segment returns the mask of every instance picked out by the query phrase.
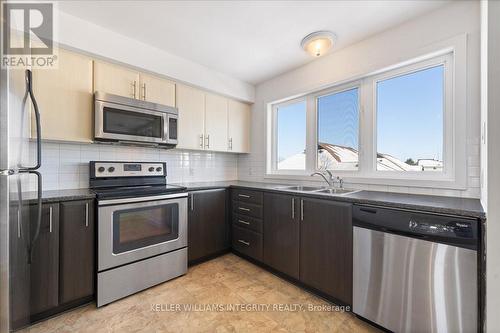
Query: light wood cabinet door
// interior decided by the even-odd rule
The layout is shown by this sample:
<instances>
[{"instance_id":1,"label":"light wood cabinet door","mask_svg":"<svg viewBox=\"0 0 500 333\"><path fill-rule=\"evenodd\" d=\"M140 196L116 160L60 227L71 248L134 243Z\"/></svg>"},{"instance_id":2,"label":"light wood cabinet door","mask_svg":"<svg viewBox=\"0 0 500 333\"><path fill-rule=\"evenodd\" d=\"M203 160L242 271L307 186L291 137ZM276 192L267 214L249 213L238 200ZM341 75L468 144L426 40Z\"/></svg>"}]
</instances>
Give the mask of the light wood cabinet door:
<instances>
[{"instance_id":1,"label":"light wood cabinet door","mask_svg":"<svg viewBox=\"0 0 500 333\"><path fill-rule=\"evenodd\" d=\"M227 137L228 125L228 100L223 97L208 93L207 92L205 100L205 149L215 151L228 151L228 141Z\"/></svg>"},{"instance_id":2,"label":"light wood cabinet door","mask_svg":"<svg viewBox=\"0 0 500 333\"><path fill-rule=\"evenodd\" d=\"M140 83L139 98L143 100L170 106L175 107L175 83L171 81L146 74L140 73Z\"/></svg>"},{"instance_id":3,"label":"light wood cabinet door","mask_svg":"<svg viewBox=\"0 0 500 333\"><path fill-rule=\"evenodd\" d=\"M108 63L98 61L94 61L94 92L102 92L132 98L139 98L139 72L120 66Z\"/></svg>"},{"instance_id":4,"label":"light wood cabinet door","mask_svg":"<svg viewBox=\"0 0 500 333\"><path fill-rule=\"evenodd\" d=\"M229 152L246 153L250 152L250 135L251 115L250 106L247 104L232 100L228 100L228 148Z\"/></svg>"},{"instance_id":5,"label":"light wood cabinet door","mask_svg":"<svg viewBox=\"0 0 500 333\"><path fill-rule=\"evenodd\" d=\"M93 138L93 120L92 67L92 59L76 53L60 49L58 57L58 68L49 70L45 69L33 69L33 88L39 107L41 117L42 139L84 142L91 142ZM36 138L35 117L32 116L31 136Z\"/></svg>"},{"instance_id":6,"label":"light wood cabinet door","mask_svg":"<svg viewBox=\"0 0 500 333\"><path fill-rule=\"evenodd\" d=\"M178 111L178 141L177 148L192 149L204 149L204 138L205 128L204 124L205 104L205 94L203 91L187 86L181 84L177 84L176 89L176 99Z\"/></svg>"}]
</instances>

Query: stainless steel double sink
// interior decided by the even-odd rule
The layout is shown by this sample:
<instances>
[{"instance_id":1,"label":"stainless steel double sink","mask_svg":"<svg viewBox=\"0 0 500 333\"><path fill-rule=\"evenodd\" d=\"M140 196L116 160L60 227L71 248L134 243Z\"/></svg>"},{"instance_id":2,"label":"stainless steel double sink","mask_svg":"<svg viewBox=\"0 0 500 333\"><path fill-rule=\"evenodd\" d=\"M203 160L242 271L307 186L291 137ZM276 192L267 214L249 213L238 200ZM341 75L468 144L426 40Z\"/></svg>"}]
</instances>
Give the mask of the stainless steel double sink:
<instances>
[{"instance_id":1,"label":"stainless steel double sink","mask_svg":"<svg viewBox=\"0 0 500 333\"><path fill-rule=\"evenodd\" d=\"M334 195L344 195L352 193L357 192L357 190L346 189L342 188L333 188L318 186L278 186L274 189L281 190L285 190L301 192L318 193Z\"/></svg>"}]
</instances>

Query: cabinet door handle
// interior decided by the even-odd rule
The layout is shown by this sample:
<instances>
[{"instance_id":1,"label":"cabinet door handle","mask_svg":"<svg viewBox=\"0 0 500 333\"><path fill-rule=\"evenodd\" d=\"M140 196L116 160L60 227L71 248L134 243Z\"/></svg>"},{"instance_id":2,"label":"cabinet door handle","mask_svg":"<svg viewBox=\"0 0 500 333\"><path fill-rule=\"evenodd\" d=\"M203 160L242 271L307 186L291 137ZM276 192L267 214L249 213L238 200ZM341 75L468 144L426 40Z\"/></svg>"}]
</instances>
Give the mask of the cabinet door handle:
<instances>
[{"instance_id":1,"label":"cabinet door handle","mask_svg":"<svg viewBox=\"0 0 500 333\"><path fill-rule=\"evenodd\" d=\"M251 198L251 196L243 194L238 194L238 197L247 198Z\"/></svg>"},{"instance_id":2,"label":"cabinet door handle","mask_svg":"<svg viewBox=\"0 0 500 333\"><path fill-rule=\"evenodd\" d=\"M133 91L132 92L132 97L135 98L136 98L136 81L134 80L132 84Z\"/></svg>"},{"instance_id":3,"label":"cabinet door handle","mask_svg":"<svg viewBox=\"0 0 500 333\"><path fill-rule=\"evenodd\" d=\"M88 203L86 203L85 208L85 226L87 227L89 226L89 222L88 209L89 208Z\"/></svg>"},{"instance_id":4,"label":"cabinet door handle","mask_svg":"<svg viewBox=\"0 0 500 333\"><path fill-rule=\"evenodd\" d=\"M199 145L201 149L202 147L203 149L203 137L204 137L202 133L199 137L200 141Z\"/></svg>"},{"instance_id":5,"label":"cabinet door handle","mask_svg":"<svg viewBox=\"0 0 500 333\"><path fill-rule=\"evenodd\" d=\"M246 225L250 225L250 222L249 222L242 220L238 220L238 222Z\"/></svg>"},{"instance_id":6,"label":"cabinet door handle","mask_svg":"<svg viewBox=\"0 0 500 333\"><path fill-rule=\"evenodd\" d=\"M304 219L304 206L303 199L301 199L300 202L300 220L303 221Z\"/></svg>"},{"instance_id":7,"label":"cabinet door handle","mask_svg":"<svg viewBox=\"0 0 500 333\"><path fill-rule=\"evenodd\" d=\"M248 242L240 239L237 241L247 246L250 246L250 242Z\"/></svg>"},{"instance_id":8,"label":"cabinet door handle","mask_svg":"<svg viewBox=\"0 0 500 333\"><path fill-rule=\"evenodd\" d=\"M242 207L237 208L240 210L249 212L250 210L250 209Z\"/></svg>"},{"instance_id":9,"label":"cabinet door handle","mask_svg":"<svg viewBox=\"0 0 500 333\"><path fill-rule=\"evenodd\" d=\"M18 238L21 238L21 210L22 209L18 208L17 213L17 234Z\"/></svg>"},{"instance_id":10,"label":"cabinet door handle","mask_svg":"<svg viewBox=\"0 0 500 333\"><path fill-rule=\"evenodd\" d=\"M291 201L291 212L292 220L296 219L295 218L295 198L292 198Z\"/></svg>"},{"instance_id":11,"label":"cabinet door handle","mask_svg":"<svg viewBox=\"0 0 500 333\"><path fill-rule=\"evenodd\" d=\"M53 215L53 209L51 205L49 208L49 232L52 233L52 229Z\"/></svg>"},{"instance_id":12,"label":"cabinet door handle","mask_svg":"<svg viewBox=\"0 0 500 333\"><path fill-rule=\"evenodd\" d=\"M190 206L192 212L194 209L194 194L191 194L191 199Z\"/></svg>"},{"instance_id":13,"label":"cabinet door handle","mask_svg":"<svg viewBox=\"0 0 500 333\"><path fill-rule=\"evenodd\" d=\"M146 98L146 83L144 83L143 86L143 99L145 102Z\"/></svg>"},{"instance_id":14,"label":"cabinet door handle","mask_svg":"<svg viewBox=\"0 0 500 333\"><path fill-rule=\"evenodd\" d=\"M206 139L206 148L210 148L210 136L211 135L207 134Z\"/></svg>"},{"instance_id":15,"label":"cabinet door handle","mask_svg":"<svg viewBox=\"0 0 500 333\"><path fill-rule=\"evenodd\" d=\"M232 142L232 138L229 138L229 148L228 146L229 150L232 150L233 146Z\"/></svg>"}]
</instances>

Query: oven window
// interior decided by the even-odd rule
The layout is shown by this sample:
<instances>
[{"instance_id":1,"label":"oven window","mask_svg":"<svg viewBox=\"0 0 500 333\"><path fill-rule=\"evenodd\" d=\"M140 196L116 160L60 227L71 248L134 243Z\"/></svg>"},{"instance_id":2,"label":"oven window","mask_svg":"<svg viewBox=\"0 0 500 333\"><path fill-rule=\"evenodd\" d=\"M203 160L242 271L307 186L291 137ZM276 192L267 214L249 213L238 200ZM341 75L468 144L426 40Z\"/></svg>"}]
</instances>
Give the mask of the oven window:
<instances>
[{"instance_id":1,"label":"oven window","mask_svg":"<svg viewBox=\"0 0 500 333\"><path fill-rule=\"evenodd\" d=\"M162 138L162 126L163 118L160 116L137 112L128 111L107 107L103 107L103 128L104 132L108 133L157 138Z\"/></svg>"},{"instance_id":2,"label":"oven window","mask_svg":"<svg viewBox=\"0 0 500 333\"><path fill-rule=\"evenodd\" d=\"M160 243L178 238L179 210L179 205L175 203L156 206L152 206L116 211L113 214L113 253L116 254Z\"/></svg>"}]
</instances>

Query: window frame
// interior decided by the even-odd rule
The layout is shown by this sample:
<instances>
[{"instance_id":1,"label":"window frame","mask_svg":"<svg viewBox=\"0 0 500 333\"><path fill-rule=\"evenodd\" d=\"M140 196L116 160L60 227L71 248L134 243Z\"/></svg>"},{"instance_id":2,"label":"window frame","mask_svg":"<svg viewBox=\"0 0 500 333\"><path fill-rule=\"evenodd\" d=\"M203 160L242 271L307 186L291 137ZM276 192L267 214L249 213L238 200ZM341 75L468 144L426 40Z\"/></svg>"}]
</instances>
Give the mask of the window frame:
<instances>
[{"instance_id":1,"label":"window frame","mask_svg":"<svg viewBox=\"0 0 500 333\"><path fill-rule=\"evenodd\" d=\"M287 180L304 180L321 183L320 177L310 177L311 172L317 172L317 154L318 122L316 97L358 87L359 109L359 161L358 170L333 170L334 174L343 178L347 184L364 184L390 186L452 189L463 190L467 188L467 141L466 137L467 103L467 42L466 35L460 35L424 48L418 56L397 63L348 79L297 95L290 99L285 98L267 103L267 133L266 168L264 178ZM376 106L376 82L386 79L437 66L444 63L444 75L443 156L444 168L443 172L404 172L376 170L377 129ZM306 139L306 169L299 172L276 172L270 162L273 155L275 121L270 116L275 107L287 102L306 99L307 111Z\"/></svg>"}]
</instances>

